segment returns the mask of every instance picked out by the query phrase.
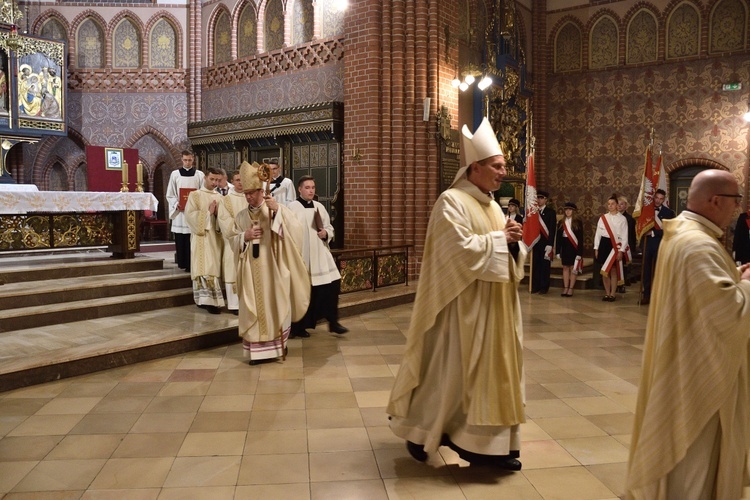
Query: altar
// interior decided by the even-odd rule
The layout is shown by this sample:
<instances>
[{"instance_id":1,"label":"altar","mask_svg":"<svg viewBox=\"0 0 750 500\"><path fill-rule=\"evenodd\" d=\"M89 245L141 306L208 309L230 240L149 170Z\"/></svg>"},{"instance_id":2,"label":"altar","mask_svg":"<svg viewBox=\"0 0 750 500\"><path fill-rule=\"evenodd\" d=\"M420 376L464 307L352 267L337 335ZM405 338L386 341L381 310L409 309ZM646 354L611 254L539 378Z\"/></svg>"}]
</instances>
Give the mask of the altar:
<instances>
[{"instance_id":1,"label":"altar","mask_svg":"<svg viewBox=\"0 0 750 500\"><path fill-rule=\"evenodd\" d=\"M140 250L139 236L142 210L156 212L159 203L152 193L132 192L11 191L0 191L0 252L9 251L55 249L98 246L106 246L115 258L133 258L135 253Z\"/></svg>"}]
</instances>

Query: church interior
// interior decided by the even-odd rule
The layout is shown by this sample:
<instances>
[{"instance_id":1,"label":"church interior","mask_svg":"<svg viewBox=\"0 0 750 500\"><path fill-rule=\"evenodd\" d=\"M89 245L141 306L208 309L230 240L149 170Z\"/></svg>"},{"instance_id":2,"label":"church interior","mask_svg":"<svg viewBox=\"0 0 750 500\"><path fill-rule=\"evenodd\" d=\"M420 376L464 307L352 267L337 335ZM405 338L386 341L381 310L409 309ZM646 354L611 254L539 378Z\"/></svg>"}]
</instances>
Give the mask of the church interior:
<instances>
[{"instance_id":1,"label":"church interior","mask_svg":"<svg viewBox=\"0 0 750 500\"><path fill-rule=\"evenodd\" d=\"M452 498L609 499L623 495L648 308L640 303L637 279L615 303L602 303L591 264L595 225L613 191L636 204L649 145L667 177L668 203L677 213L685 208L689 181L703 169L725 169L737 178L748 211L750 163L750 2L738 0L3 0L0 12L0 250L0 498L202 498L379 499ZM431 207L461 166L460 128L475 129L484 116L492 122L509 170L496 198L504 208L512 197L523 201L531 154L536 186L549 192L554 209L573 201L583 222L587 279L579 279L573 299L556 297L556 267L549 296L532 295L521 285L527 423L522 425L521 472L510 473L469 465L446 447L424 465L416 462L389 429L385 407L404 348ZM332 247L342 272L341 320L351 332L340 338L318 328L311 338L290 340L287 360L253 367L243 362L235 315L210 316L193 305L188 276L175 267L165 196L169 178L187 148L195 152L197 168L220 167L232 172L243 162L278 160L289 179L311 175L338 235ZM80 217L51 221L50 237L15 207L13 186L31 185L55 201L96 191L119 192L145 201L112 220L99 219L90 205ZM113 151L122 172L108 172L106 152ZM50 89L35 96L32 80ZM732 227L722 240L731 252Z\"/></svg>"}]
</instances>

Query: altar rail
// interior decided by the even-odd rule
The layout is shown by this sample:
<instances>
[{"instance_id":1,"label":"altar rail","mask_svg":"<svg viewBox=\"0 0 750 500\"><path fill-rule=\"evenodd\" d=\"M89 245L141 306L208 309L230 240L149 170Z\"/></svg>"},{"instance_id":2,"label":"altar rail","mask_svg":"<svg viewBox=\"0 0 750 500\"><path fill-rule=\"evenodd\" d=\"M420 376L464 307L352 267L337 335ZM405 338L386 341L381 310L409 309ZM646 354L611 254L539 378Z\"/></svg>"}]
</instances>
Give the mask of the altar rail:
<instances>
[{"instance_id":1,"label":"altar rail","mask_svg":"<svg viewBox=\"0 0 750 500\"><path fill-rule=\"evenodd\" d=\"M341 293L347 293L371 289L373 293L377 288L397 284L403 284L408 285L408 275L409 249L414 247L410 245L400 245L331 250L341 274Z\"/></svg>"}]
</instances>

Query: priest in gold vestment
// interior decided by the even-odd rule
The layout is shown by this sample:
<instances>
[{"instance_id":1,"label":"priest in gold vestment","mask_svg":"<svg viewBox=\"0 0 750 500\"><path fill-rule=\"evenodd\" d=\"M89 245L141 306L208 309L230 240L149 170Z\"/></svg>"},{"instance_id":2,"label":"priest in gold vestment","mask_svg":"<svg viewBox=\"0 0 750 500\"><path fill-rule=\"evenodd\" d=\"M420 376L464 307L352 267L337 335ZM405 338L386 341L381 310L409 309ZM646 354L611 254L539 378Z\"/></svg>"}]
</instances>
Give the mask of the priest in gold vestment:
<instances>
[{"instance_id":1,"label":"priest in gold vestment","mask_svg":"<svg viewBox=\"0 0 750 500\"><path fill-rule=\"evenodd\" d=\"M242 187L239 170L232 174L231 182L232 186L227 195L223 197L219 207L218 220L224 242L222 253L222 274L225 287L227 309L234 314L238 314L239 304L236 282L236 259L232 247L232 240L238 233L235 221L236 215L249 207Z\"/></svg>"},{"instance_id":2,"label":"priest in gold vestment","mask_svg":"<svg viewBox=\"0 0 750 500\"><path fill-rule=\"evenodd\" d=\"M221 176L221 170L211 167L204 179L201 188L189 194L185 209L185 218L191 233L190 243L191 275L193 286L193 292L195 303L213 314L219 314L221 309L225 304L220 283L222 255L222 241L217 219L218 207L223 197L215 191Z\"/></svg>"},{"instance_id":3,"label":"priest in gold vestment","mask_svg":"<svg viewBox=\"0 0 750 500\"><path fill-rule=\"evenodd\" d=\"M269 195L264 195L261 181L258 176L258 166L243 162L240 169L241 181L249 207L236 215L235 220L238 233L232 240L232 247L237 259L237 287L239 302L239 333L242 338L245 357L250 357L250 364L265 360L285 357L285 343L289 336L292 321L297 321L306 313L310 299L310 280L300 249L303 228L292 212L286 207L278 203Z\"/></svg>"},{"instance_id":4,"label":"priest in gold vestment","mask_svg":"<svg viewBox=\"0 0 750 500\"><path fill-rule=\"evenodd\" d=\"M750 446L750 410L748 368L750 324L750 264L738 268L720 240L742 200L737 182L730 172L706 169L693 179L688 195L687 209L674 219L663 221L664 233L653 283L644 349L643 370L639 388L626 487L626 498L656 500L661 499L697 500L707 499L735 500L742 497L744 486L748 485L748 450Z\"/></svg>"},{"instance_id":5,"label":"priest in gold vestment","mask_svg":"<svg viewBox=\"0 0 750 500\"><path fill-rule=\"evenodd\" d=\"M450 188L441 194L435 204L429 221L419 282L404 355L387 408L393 433L407 441L407 448L415 459L423 461L441 445L449 446L468 462L513 470L521 469L519 426L525 421L524 404L521 315L517 287L523 276L523 264L527 251L523 246L512 256L508 244L520 241L521 224L508 220L490 194L498 189L505 173L505 161L491 124L485 119L473 135L464 127L462 141L463 165Z\"/></svg>"}]
</instances>

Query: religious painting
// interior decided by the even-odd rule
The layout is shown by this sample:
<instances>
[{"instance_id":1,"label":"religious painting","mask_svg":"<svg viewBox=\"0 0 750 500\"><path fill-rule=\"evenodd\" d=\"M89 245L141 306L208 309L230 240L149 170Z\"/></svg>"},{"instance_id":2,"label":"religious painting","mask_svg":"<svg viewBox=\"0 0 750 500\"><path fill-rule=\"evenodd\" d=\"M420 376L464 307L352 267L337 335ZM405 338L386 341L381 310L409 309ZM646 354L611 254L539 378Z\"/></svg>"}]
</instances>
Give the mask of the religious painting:
<instances>
[{"instance_id":1,"label":"religious painting","mask_svg":"<svg viewBox=\"0 0 750 500\"><path fill-rule=\"evenodd\" d=\"M115 148L105 148L105 166L106 170L123 170L123 149Z\"/></svg>"},{"instance_id":2,"label":"religious painting","mask_svg":"<svg viewBox=\"0 0 750 500\"><path fill-rule=\"evenodd\" d=\"M1 53L0 58L0 116L7 116L9 108L8 76L8 60L6 55Z\"/></svg>"},{"instance_id":3,"label":"religious painting","mask_svg":"<svg viewBox=\"0 0 750 500\"><path fill-rule=\"evenodd\" d=\"M66 92L65 71L63 57L65 45L61 42L30 37L22 35L23 43L15 51L17 67L17 102L15 107L17 111L19 128L31 129L45 133L65 131L65 116Z\"/></svg>"}]
</instances>

